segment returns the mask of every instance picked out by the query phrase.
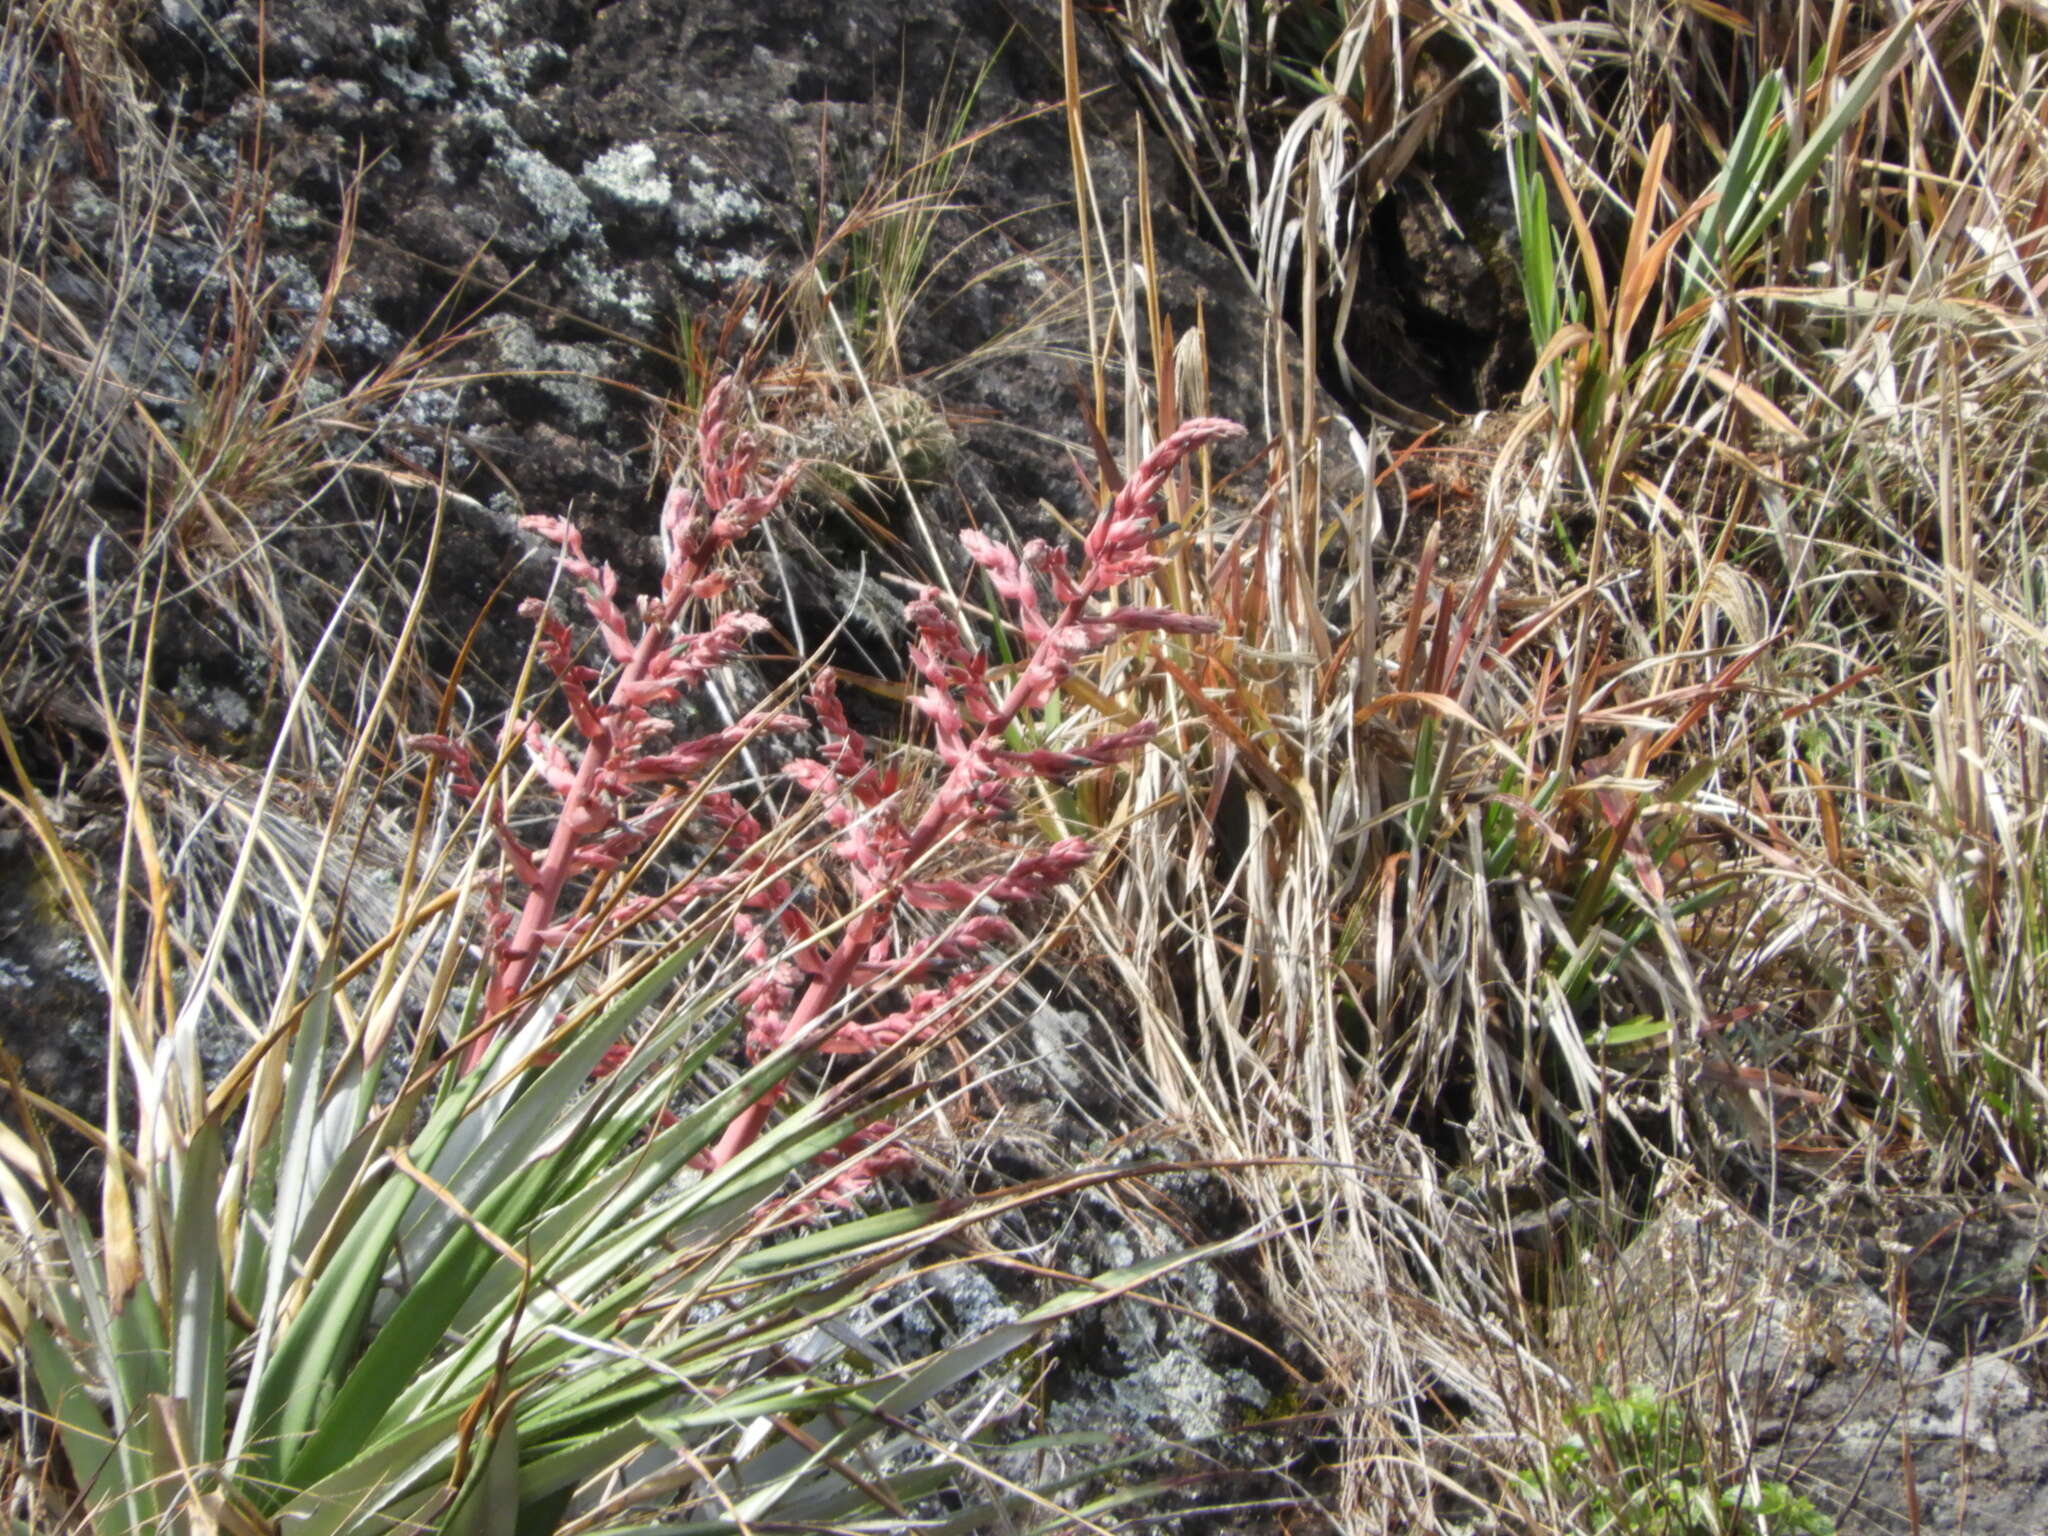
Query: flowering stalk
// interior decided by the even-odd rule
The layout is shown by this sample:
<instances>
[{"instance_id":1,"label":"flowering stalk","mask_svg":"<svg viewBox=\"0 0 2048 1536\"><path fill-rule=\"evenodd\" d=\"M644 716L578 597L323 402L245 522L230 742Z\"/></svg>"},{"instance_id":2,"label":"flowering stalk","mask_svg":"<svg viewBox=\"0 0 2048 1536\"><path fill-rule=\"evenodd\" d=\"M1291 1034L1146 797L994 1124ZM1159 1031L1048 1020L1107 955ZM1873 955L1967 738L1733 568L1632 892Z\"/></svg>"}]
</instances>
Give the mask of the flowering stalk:
<instances>
[{"instance_id":1,"label":"flowering stalk","mask_svg":"<svg viewBox=\"0 0 2048 1536\"><path fill-rule=\"evenodd\" d=\"M1215 621L1164 609L1125 607L1090 611L1119 584L1157 569L1155 503L1170 473L1197 448L1242 434L1237 424L1206 417L1186 423L1149 454L1085 537L1081 572L1073 575L1065 552L1032 540L1020 554L972 530L960 536L969 556L987 572L1031 652L998 698L985 651L972 647L929 587L906 610L919 635L909 654L924 682L914 705L932 724L945 777L920 814L910 821L896 774L869 764L864 740L849 727L828 675L812 689L812 702L830 749L822 758L794 763L785 771L818 799L838 834L832 848L862 906L821 959L800 914L784 908L793 957L765 971L743 995L751 1013L750 1045L760 1053L801 1039L837 1011L849 1016L810 1047L825 1052L873 1051L912 1035L934 1036L967 990L1001 968L977 963L990 948L1015 934L1003 911L1047 894L1085 864L1094 850L1084 838L1069 838L1036 852L1015 847L1003 873L977 881L931 878L923 867L944 841L999 819L1014 807L1009 785L1030 778L1057 782L1128 756L1152 737L1152 724L1103 735L1074 750L1015 751L1005 745L1010 725L1044 707L1078 662L1122 633L1213 631ZM709 1155L714 1168L730 1160L757 1139L781 1091L779 1085L738 1115ZM842 1201L888 1168L890 1155L852 1148L823 1197ZM898 951L894 919L899 907L954 914L940 934ZM869 1023L853 1017L851 993L904 992L903 1007ZM862 1135L863 1147L889 1128L875 1125ZM1041 582L1056 606L1047 617Z\"/></svg>"},{"instance_id":2,"label":"flowering stalk","mask_svg":"<svg viewBox=\"0 0 2048 1536\"><path fill-rule=\"evenodd\" d=\"M531 717L511 721L561 805L544 849L533 848L513 831L497 798L487 811L511 875L527 892L514 920L499 886L489 889L491 965L485 992L486 1027L467 1048L461 1069L476 1067L519 999L544 949L587 934L591 920L560 926L556 916L573 879L616 871L663 832L686 802L686 791L702 771L722 761L760 730L800 729L802 721L788 715L751 713L730 727L664 748L661 740L674 724L652 708L673 703L738 654L748 639L769 626L758 614L732 611L701 632L684 627L685 609L727 591L731 580L717 568L720 555L775 510L796 479L794 467L760 492L752 489L758 451L750 435L729 432L733 387L724 381L709 394L700 415L696 448L699 489L672 486L659 522L666 558L658 596L641 598L630 617L618 606L616 573L585 555L579 530L562 518L528 517L521 524L555 544L615 669L601 697L592 691L602 674L579 662L570 628L543 601L529 600L520 610L539 627L541 660L557 680L582 748L576 760ZM429 735L414 745L452 764L458 789L472 797L480 792L470 754L464 743ZM645 915L645 903L615 907L609 921L616 926Z\"/></svg>"},{"instance_id":3,"label":"flowering stalk","mask_svg":"<svg viewBox=\"0 0 2048 1536\"><path fill-rule=\"evenodd\" d=\"M1044 848L1007 843L1002 871L979 879L947 878L929 868L943 845L1009 814L1018 780L1059 781L1128 756L1152 737L1151 725L1105 734L1072 750L1011 750L1007 732L1023 715L1043 709L1079 661L1122 633L1212 631L1214 622L1162 609L1100 606L1117 585L1157 568L1155 505L1168 476L1190 452L1242 431L1214 418L1188 422L1151 453L1085 537L1078 575L1064 553L1035 540L1018 553L976 532L961 535L968 554L988 575L1030 651L1024 665L998 690L988 661L927 589L906 610L917 636L909 655L923 681L913 704L931 722L945 776L917 813L895 768L874 765L824 673L809 692L825 751L784 770L818 805L834 834L824 854L841 865L858 905L829 946L791 881L759 851L766 835L753 809L703 779L757 731L801 728L795 716L761 712L681 744L663 745L673 722L658 713L731 660L767 622L752 612L730 612L700 631L685 627L685 610L728 589L718 558L779 506L795 471L755 491L756 445L729 428L733 391L723 383L707 398L696 438L699 490L672 489L660 519L666 558L659 594L621 610L615 573L586 556L578 529L560 518L528 518L524 524L556 545L611 664L602 672L580 662L569 625L539 601L521 609L538 625L540 659L557 680L579 748L574 757L533 719L511 721L560 807L543 848L514 833L496 796L485 807L510 879L526 891L515 915L504 898L504 878L489 887L486 1025L461 1058L471 1070L516 1008L545 950L713 899L734 901L733 933L756 971L740 994L756 1056L789 1046L826 1054L864 1054L942 1033L968 993L1002 973L989 954L1017 934L1007 912L1052 892L1093 856L1090 842L1072 837ZM687 808L715 838L717 862L663 898L625 901L566 923L558 915L573 884L617 872ZM838 1166L815 1200L841 1204L906 1159L880 1121L856 1133L823 1160ZM703 1160L720 1167L755 1141L782 1092L779 1085L737 1116ZM415 745L452 765L458 792L483 794L468 747L445 737L421 737ZM898 941L902 909L947 915L937 934Z\"/></svg>"}]
</instances>

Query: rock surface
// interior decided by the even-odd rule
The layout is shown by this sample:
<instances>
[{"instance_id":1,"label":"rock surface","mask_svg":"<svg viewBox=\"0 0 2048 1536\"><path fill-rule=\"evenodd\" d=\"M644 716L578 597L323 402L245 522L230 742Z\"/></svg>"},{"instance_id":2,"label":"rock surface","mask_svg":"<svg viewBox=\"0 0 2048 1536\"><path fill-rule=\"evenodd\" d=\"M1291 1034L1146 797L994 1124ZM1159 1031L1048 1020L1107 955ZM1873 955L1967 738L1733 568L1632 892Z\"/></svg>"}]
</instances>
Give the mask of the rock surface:
<instances>
[{"instance_id":1,"label":"rock surface","mask_svg":"<svg viewBox=\"0 0 2048 1536\"><path fill-rule=\"evenodd\" d=\"M1781 1235L1714 1194L1690 1192L1667 1207L1626 1251L1598 1298L1616 1375L1703 1403L1727 1402L1750 1438L1756 1474L1785 1481L1835 1516L1843 1533L1943 1532L1969 1536L2048 1530L2048 1409L2017 1362L2019 1339L1955 1348L1918 1330L1827 1247L1809 1238ZM2039 1221L2014 1225L2012 1238L2030 1259L2048 1229Z\"/></svg>"},{"instance_id":2,"label":"rock surface","mask_svg":"<svg viewBox=\"0 0 2048 1536\"><path fill-rule=\"evenodd\" d=\"M959 158L960 184L941 189L929 250L943 254L890 351L912 384L961 424L975 467L965 486L979 513L1080 506L1064 442L1079 441L1072 387L1080 373L1069 164L1059 100L1058 7L1040 0L1009 6L922 0L896 5L692 6L673 0L629 0L595 9L536 0L371 0L359 5L276 4L259 7L211 0L201 18L181 5L161 11L140 51L192 127L194 154L224 179L232 177L261 115L275 200L298 226L271 244L280 277L314 288L358 165L357 248L330 351L341 374L371 370L455 305L488 331L457 399L415 395L410 409L452 429L457 486L499 516L466 535L445 577L474 601L520 548L503 524L517 510L571 508L597 527L631 528L647 511L647 405L683 387L678 329L701 317L717 327L745 294L789 285L816 254L828 279L843 254L818 248L868 188L897 191L890 179L925 153L925 125L1000 125ZM1153 148L1167 310L1185 328L1204 294L1218 409L1244 412L1255 403L1257 327L1227 262L1182 225L1170 157ZM1115 218L1135 189L1127 99L1118 101L1109 56L1089 33L1083 69L1111 92L1096 104L1098 198ZM774 322L745 315L729 353ZM261 62L269 101L261 112L246 85Z\"/></svg>"}]
</instances>

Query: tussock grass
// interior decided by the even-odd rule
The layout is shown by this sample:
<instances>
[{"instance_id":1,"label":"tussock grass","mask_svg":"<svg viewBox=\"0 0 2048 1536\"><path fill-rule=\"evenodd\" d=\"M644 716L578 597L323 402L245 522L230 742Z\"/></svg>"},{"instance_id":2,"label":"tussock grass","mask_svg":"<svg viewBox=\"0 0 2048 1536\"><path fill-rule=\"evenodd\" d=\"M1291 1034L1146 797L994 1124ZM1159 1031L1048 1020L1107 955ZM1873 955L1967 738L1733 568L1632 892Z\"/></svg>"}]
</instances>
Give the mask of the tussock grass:
<instances>
[{"instance_id":1,"label":"tussock grass","mask_svg":"<svg viewBox=\"0 0 2048 1536\"><path fill-rule=\"evenodd\" d=\"M1125 45L1187 165L1251 221L1240 255L1272 318L1270 449L1242 528L1195 528L1174 577L1227 622L1171 700L1184 753L1147 783L1125 877L1095 908L1147 1025L1147 1062L1169 1105L1223 1147L1320 1171L1246 1173L1264 1207L1301 1218L1275 1276L1331 1370L1349 1516L1371 1530L1450 1517L1462 1501L1422 1469L1441 1431L1567 1433L1552 1341L1574 1254L1625 1241L1673 1165L1752 1187L2038 1192L2042 1118L2040 687L2041 36L2028 10L1986 1L1880 17L1853 6L1631 7L1623 19L1510 4L1211 6L1194 30L1135 0L1119 16ZM1521 404L1451 443L1381 450L1378 496L1334 494L1312 403L1333 319L1336 375L1370 402L1370 368L1342 339L1371 209L1396 179L1424 177L1447 113L1497 124L1536 363ZM1183 344L1153 322L1106 338L1136 372ZM1159 366L1134 431L1167 426L1189 386Z\"/></svg>"},{"instance_id":2,"label":"tussock grass","mask_svg":"<svg viewBox=\"0 0 2048 1536\"><path fill-rule=\"evenodd\" d=\"M250 720L208 733L212 750L255 753L340 595L329 568L311 569L303 554L323 526L370 556L371 532L395 504L432 491L431 457L381 452L413 394L462 383L448 359L470 334L448 314L362 375L338 383L327 350L356 237L353 190L346 191L325 270L312 292L294 291L269 251L272 194L263 139L253 134L231 181L195 163L153 112L141 73L124 52L122 8L84 3L11 8L0 36L0 141L10 159L0 206L0 335L7 385L0 409L0 536L9 557L0 585L0 665L9 717L19 723L47 713L62 727L88 730L98 702L78 681L77 658L100 650L122 711L147 686L152 616L169 603L214 635L215 662L275 680ZM296 764L311 775L332 771L335 748L302 724ZM370 670L388 640L350 650ZM91 614L80 601L90 560L96 587Z\"/></svg>"}]
</instances>

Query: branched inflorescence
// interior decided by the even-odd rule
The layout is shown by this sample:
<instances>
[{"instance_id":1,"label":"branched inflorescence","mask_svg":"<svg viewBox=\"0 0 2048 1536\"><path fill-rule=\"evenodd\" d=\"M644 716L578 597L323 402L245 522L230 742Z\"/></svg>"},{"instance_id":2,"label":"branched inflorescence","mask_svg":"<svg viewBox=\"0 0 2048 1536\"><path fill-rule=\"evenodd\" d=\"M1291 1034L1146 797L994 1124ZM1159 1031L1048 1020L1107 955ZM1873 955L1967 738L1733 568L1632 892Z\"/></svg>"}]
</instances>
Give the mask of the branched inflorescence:
<instances>
[{"instance_id":1,"label":"branched inflorescence","mask_svg":"<svg viewBox=\"0 0 2048 1536\"><path fill-rule=\"evenodd\" d=\"M520 610L537 624L539 657L558 682L580 749L574 756L532 718L512 721L559 807L544 847L532 846L511 827L497 795L485 807L511 879L526 890L515 916L500 883L487 890L490 963L485 996L486 1018L501 1023L514 1007L544 951L571 941L601 941L596 922L619 930L647 916L646 901L617 902L605 915L558 921L563 898L576 878L619 870L662 834L691 799L701 777L761 732L802 729L799 717L753 712L726 728L674 743L672 719L655 711L697 689L769 624L751 611L730 611L699 632L684 624L690 605L716 599L732 586L719 558L776 509L796 479L794 467L765 488L756 489L757 447L750 435L730 429L735 394L728 382L711 391L700 415L696 447L697 490L676 482L666 499L660 521L665 560L659 594L640 598L630 615L619 606L616 572L585 555L579 530L564 519L532 516L521 524L560 547L564 574L576 584L610 665L602 670L583 663L569 625L545 603L530 599ZM481 791L467 744L427 735L414 744L452 765L458 791L474 798ZM462 1065L472 1068L489 1048L488 1030L470 1045ZM737 831L759 833L751 817L739 814Z\"/></svg>"},{"instance_id":2,"label":"branched inflorescence","mask_svg":"<svg viewBox=\"0 0 2048 1536\"><path fill-rule=\"evenodd\" d=\"M811 690L828 751L785 770L820 800L839 835L831 848L861 904L828 953L798 930L790 959L765 970L748 990L755 1050L805 1038L825 1020L822 1049L872 1050L942 1029L958 1000L1001 968L992 956L1015 932L1005 910L1045 895L1086 863L1094 848L1080 837L1037 848L1010 845L1005 869L979 880L942 879L925 868L942 844L988 829L1011 811L1020 780L1062 781L1087 769L1119 761L1152 739L1150 722L1064 750L1017 750L1009 745L1010 726L1045 706L1078 661L1127 632L1210 632L1215 621L1166 609L1122 607L1095 613L1098 598L1158 567L1156 502L1169 474L1192 451L1242 432L1233 422L1202 418L1186 424L1155 448L1087 535L1078 575L1063 552L1034 540L1020 553L972 530L961 535L966 551L987 573L1030 651L1013 678L998 686L989 659L927 588L906 612L917 634L909 655L923 682L913 701L932 726L943 776L920 808L894 771L870 763L865 741L849 727L828 674ZM735 1155L759 1134L776 1096L772 1093L737 1117L711 1155L714 1165ZM844 1198L886 1168L887 1150L847 1160L827 1196ZM903 907L947 916L936 936L899 942L895 918ZM904 998L900 1008L864 1019L857 1001L885 990ZM802 926L802 914L786 908L785 922Z\"/></svg>"},{"instance_id":3,"label":"branched inflorescence","mask_svg":"<svg viewBox=\"0 0 2048 1536\"><path fill-rule=\"evenodd\" d=\"M706 401L696 443L699 491L672 490L661 518L667 560L659 594L623 612L613 571L586 558L576 528L557 518L526 521L561 549L564 572L578 584L609 665L585 665L568 624L542 604L530 604L542 659L559 684L580 749L573 755L532 720L515 722L560 808L545 847L535 848L511 829L495 796L486 805L510 878L526 891L516 917L501 896L492 902L488 1018L498 1024L511 1014L544 951L574 941L588 947L608 930L716 898L734 903L734 932L755 972L741 993L754 1055L787 1047L828 1054L866 1054L944 1032L968 997L998 982L1016 931L1013 910L1058 888L1093 856L1091 843L1075 837L1044 846L996 836L1023 781L1058 782L1129 756L1153 736L1148 723L1065 749L1018 748L1011 728L1047 705L1077 662L1122 634L1208 632L1214 622L1167 609L1106 606L1115 587L1158 567L1156 505L1168 476L1195 449L1242 432L1235 424L1211 418L1188 422L1151 452L1084 539L1078 572L1063 551L1034 540L1020 552L970 530L961 541L989 578L1029 654L1005 677L928 587L909 607L917 711L931 723L942 776L926 791L872 758L867 740L850 725L829 672L820 674L808 695L824 750L784 769L820 808L832 831L826 850L855 904L824 927L783 870L760 855L766 833L753 808L707 781L756 732L801 728L796 717L766 710L679 744L660 709L700 686L768 625L755 613L729 612L701 631L684 627L686 609L729 589L717 558L780 505L793 474L757 490L755 444L729 427L734 393L723 384ZM559 920L571 883L619 870L686 811L709 832L720 857L673 893ZM844 1203L904 1158L879 1122L839 1147L821 1201ZM761 1134L781 1090L741 1111L706 1158L714 1167L730 1160ZM946 873L942 852L966 838L997 849L996 871L973 879ZM430 736L417 744L452 765L459 790L481 793L470 754L461 743ZM488 1029L463 1059L471 1067L488 1047Z\"/></svg>"}]
</instances>

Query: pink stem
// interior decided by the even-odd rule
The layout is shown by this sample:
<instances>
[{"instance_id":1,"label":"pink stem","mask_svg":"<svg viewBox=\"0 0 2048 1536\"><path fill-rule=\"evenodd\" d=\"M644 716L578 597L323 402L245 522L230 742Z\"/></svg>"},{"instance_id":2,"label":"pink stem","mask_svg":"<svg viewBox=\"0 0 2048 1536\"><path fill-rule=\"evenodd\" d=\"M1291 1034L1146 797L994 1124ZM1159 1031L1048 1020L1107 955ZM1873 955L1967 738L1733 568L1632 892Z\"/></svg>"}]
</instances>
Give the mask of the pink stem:
<instances>
[{"instance_id":1,"label":"pink stem","mask_svg":"<svg viewBox=\"0 0 2048 1536\"><path fill-rule=\"evenodd\" d=\"M582 810L594 795L616 744L608 728L589 739L529 892L514 933L502 949L486 989L485 1012L489 1025L467 1046L459 1070L469 1072L481 1062L524 987L542 950L540 935L552 922L573 869L574 855L581 836L576 827ZM614 681L609 702L598 712L602 718L619 710L627 688L642 679L658 650L665 644L690 589L701 576L708 554L689 557L668 601L648 619L631 658Z\"/></svg>"}]
</instances>

